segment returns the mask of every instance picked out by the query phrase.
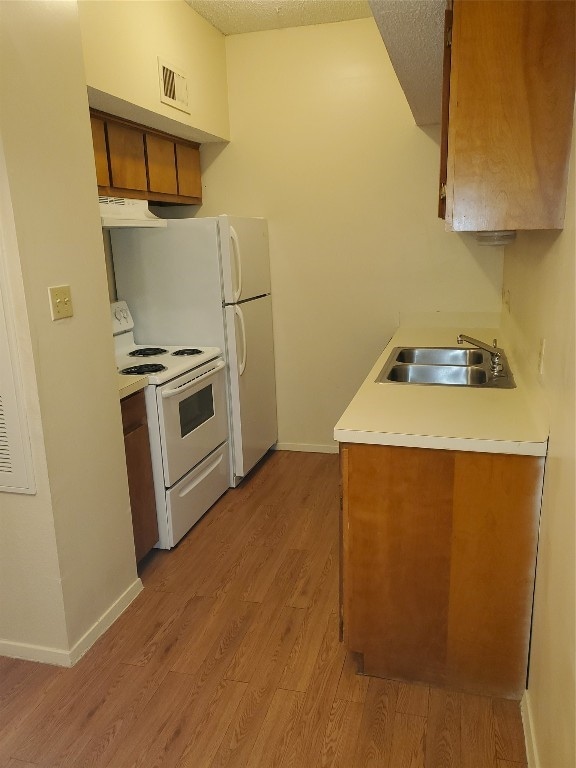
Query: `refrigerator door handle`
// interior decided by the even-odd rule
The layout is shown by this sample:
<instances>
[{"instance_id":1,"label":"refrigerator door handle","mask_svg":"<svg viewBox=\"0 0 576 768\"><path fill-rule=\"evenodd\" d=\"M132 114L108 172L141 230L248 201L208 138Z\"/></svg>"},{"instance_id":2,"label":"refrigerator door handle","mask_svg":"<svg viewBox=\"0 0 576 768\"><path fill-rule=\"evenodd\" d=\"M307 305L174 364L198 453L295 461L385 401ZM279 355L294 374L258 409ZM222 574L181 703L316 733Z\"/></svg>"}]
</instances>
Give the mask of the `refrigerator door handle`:
<instances>
[{"instance_id":1,"label":"refrigerator door handle","mask_svg":"<svg viewBox=\"0 0 576 768\"><path fill-rule=\"evenodd\" d=\"M241 342L242 346L242 358L239 360L238 367L239 374L241 377L244 372L246 365L247 352L245 324L243 314L241 308L238 306L234 306L234 310L235 314L239 321L240 328L242 340Z\"/></svg>"},{"instance_id":2,"label":"refrigerator door handle","mask_svg":"<svg viewBox=\"0 0 576 768\"><path fill-rule=\"evenodd\" d=\"M234 296L233 302L239 301L242 290L242 270L240 248L238 235L232 225L230 228L230 233L231 247L234 259L236 280L236 284L233 288Z\"/></svg>"}]
</instances>

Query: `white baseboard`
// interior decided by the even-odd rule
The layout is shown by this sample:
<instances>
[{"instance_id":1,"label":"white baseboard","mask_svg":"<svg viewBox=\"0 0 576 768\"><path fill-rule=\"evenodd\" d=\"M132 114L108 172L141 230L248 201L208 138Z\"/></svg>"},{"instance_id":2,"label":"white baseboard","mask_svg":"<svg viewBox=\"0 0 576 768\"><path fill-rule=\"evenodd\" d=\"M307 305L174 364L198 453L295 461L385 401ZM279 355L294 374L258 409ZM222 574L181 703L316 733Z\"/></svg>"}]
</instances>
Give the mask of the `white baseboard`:
<instances>
[{"instance_id":1,"label":"white baseboard","mask_svg":"<svg viewBox=\"0 0 576 768\"><path fill-rule=\"evenodd\" d=\"M525 691L521 701L521 711L524 733L527 757L527 762L528 768L540 768L540 762L532 724L532 720L529 696L529 691Z\"/></svg>"},{"instance_id":2,"label":"white baseboard","mask_svg":"<svg viewBox=\"0 0 576 768\"><path fill-rule=\"evenodd\" d=\"M331 454L338 453L339 449L338 443L333 443L328 445L299 443L282 443L278 442L274 447L275 450L280 450L319 453L327 453Z\"/></svg>"},{"instance_id":3,"label":"white baseboard","mask_svg":"<svg viewBox=\"0 0 576 768\"><path fill-rule=\"evenodd\" d=\"M73 666L124 611L142 590L143 586L141 581L138 577L128 588L106 611L84 635L70 650L66 650L23 643L16 643L0 639L0 654L8 657L67 667Z\"/></svg>"}]
</instances>

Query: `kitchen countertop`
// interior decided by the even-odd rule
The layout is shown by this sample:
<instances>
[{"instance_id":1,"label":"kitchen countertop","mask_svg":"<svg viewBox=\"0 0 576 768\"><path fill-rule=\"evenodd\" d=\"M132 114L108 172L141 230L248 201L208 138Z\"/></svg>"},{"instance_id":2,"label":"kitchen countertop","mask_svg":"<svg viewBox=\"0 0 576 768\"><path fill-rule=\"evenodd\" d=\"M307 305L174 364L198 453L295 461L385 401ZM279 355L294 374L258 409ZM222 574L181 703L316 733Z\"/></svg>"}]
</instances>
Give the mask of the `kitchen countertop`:
<instances>
[{"instance_id":1,"label":"kitchen countertop","mask_svg":"<svg viewBox=\"0 0 576 768\"><path fill-rule=\"evenodd\" d=\"M148 384L148 380L147 376L137 375L125 375L117 374L119 391L119 396L121 400L130 395L145 388Z\"/></svg>"},{"instance_id":2,"label":"kitchen countertop","mask_svg":"<svg viewBox=\"0 0 576 768\"><path fill-rule=\"evenodd\" d=\"M524 380L500 332L494 329L438 328L421 328L408 327L398 329L373 367L350 404L336 425L333 438L340 442L347 442L481 452L545 456L547 450L548 424L534 391L534 384ZM513 389L487 389L471 387L431 385L413 385L389 382L380 384L375 381L393 348L399 346L456 346L458 332L489 342L496 336L506 355L517 386Z\"/></svg>"}]
</instances>

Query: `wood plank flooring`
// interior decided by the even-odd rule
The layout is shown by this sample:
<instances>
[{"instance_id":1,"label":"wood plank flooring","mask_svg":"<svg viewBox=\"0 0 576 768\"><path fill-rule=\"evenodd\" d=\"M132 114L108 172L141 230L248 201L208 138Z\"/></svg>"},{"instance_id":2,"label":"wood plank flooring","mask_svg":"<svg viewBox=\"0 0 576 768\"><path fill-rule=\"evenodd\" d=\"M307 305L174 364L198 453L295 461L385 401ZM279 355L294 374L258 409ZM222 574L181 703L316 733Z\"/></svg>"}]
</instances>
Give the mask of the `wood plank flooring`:
<instances>
[{"instance_id":1,"label":"wood plank flooring","mask_svg":"<svg viewBox=\"0 0 576 768\"><path fill-rule=\"evenodd\" d=\"M173 552L154 551L140 567L145 589L115 624L71 670L0 657L0 768L351 768L521 768L527 765L518 703L357 675L355 661L338 640L338 458L334 455L276 452L267 457L239 488L228 491Z\"/></svg>"}]
</instances>

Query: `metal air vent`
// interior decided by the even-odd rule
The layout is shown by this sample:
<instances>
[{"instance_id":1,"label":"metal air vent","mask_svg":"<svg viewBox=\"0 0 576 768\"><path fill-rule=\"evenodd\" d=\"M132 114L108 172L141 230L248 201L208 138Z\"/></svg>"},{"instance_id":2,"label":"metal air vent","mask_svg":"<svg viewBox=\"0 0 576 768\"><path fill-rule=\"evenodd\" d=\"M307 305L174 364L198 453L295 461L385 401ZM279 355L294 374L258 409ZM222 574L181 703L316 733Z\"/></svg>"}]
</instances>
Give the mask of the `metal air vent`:
<instances>
[{"instance_id":1,"label":"metal air vent","mask_svg":"<svg viewBox=\"0 0 576 768\"><path fill-rule=\"evenodd\" d=\"M160 89L160 100L164 103L190 114L188 106L188 96L187 79L185 74L172 65L158 58Z\"/></svg>"}]
</instances>

